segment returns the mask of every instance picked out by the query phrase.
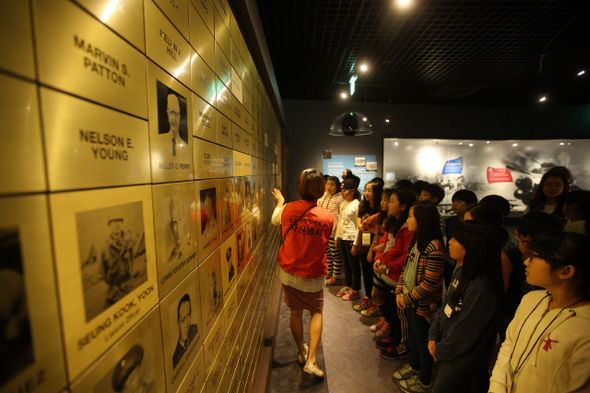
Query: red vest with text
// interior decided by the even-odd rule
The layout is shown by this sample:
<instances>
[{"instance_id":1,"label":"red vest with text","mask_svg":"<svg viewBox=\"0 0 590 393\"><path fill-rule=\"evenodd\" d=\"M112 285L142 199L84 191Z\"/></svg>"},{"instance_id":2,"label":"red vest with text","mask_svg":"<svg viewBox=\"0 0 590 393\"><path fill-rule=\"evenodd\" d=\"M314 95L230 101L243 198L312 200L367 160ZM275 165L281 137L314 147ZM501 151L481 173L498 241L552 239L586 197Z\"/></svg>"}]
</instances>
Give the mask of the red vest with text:
<instances>
[{"instance_id":1,"label":"red vest with text","mask_svg":"<svg viewBox=\"0 0 590 393\"><path fill-rule=\"evenodd\" d=\"M318 207L315 202L300 200L287 204L282 212L281 221L283 244L279 252L277 260L281 268L287 272L305 278L315 278L327 275L327 266L326 251L334 223L334 214ZM290 231L289 227L311 206L313 206L297 223Z\"/></svg>"}]
</instances>

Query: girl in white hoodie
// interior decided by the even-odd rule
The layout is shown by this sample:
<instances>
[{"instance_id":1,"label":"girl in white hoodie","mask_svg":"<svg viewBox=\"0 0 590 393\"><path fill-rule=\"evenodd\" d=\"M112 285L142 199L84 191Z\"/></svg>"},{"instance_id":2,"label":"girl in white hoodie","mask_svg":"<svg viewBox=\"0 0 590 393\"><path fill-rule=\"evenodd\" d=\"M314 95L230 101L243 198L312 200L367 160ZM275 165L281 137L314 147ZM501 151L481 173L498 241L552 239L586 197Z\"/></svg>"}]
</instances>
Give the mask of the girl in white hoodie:
<instances>
[{"instance_id":1,"label":"girl in white hoodie","mask_svg":"<svg viewBox=\"0 0 590 393\"><path fill-rule=\"evenodd\" d=\"M494 393L509 392L553 392L557 393L576 392L590 392L590 300L588 295L590 287L590 237L575 233L552 232L536 237L530 247L532 254L525 260L527 283L546 289L530 292L524 296L514 318L509 326L490 380L489 391Z\"/></svg>"}]
</instances>

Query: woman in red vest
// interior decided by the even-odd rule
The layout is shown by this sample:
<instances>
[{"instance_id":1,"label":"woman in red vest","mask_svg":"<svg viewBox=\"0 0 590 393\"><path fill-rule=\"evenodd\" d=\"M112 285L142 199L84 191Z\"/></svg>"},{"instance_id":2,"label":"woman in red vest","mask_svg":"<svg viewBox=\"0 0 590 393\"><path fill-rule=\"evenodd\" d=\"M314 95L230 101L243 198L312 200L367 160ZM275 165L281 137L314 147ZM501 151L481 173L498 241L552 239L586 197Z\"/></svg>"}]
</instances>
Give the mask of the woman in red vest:
<instances>
[{"instance_id":1,"label":"woman in red vest","mask_svg":"<svg viewBox=\"0 0 590 393\"><path fill-rule=\"evenodd\" d=\"M282 226L283 245L279 251L277 260L280 266L279 277L283 286L285 303L290 309L290 324L292 333L299 350L299 361L304 367L304 372L320 378L324 378L324 372L316 366L316 357L323 327L323 294L324 278L327 274L326 250L331 235L334 222L334 214L318 207L315 201L323 195L325 188L325 181L322 173L315 169L307 169L302 172L298 179L297 190L302 199L285 205L285 200L281 192L275 188L272 193L277 202L272 218L272 224ZM312 313L309 330L310 345L305 344L303 338L303 310L308 310Z\"/></svg>"}]
</instances>

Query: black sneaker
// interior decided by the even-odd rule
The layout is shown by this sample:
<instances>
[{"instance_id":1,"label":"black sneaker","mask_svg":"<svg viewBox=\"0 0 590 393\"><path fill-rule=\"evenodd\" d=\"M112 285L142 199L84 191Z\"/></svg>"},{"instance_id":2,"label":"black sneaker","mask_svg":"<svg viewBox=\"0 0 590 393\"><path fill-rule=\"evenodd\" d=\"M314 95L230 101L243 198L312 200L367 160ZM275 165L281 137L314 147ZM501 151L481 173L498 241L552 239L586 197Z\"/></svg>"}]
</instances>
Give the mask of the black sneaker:
<instances>
[{"instance_id":1,"label":"black sneaker","mask_svg":"<svg viewBox=\"0 0 590 393\"><path fill-rule=\"evenodd\" d=\"M375 346L379 349L383 350L393 346L395 340L390 337L388 337L386 338L377 339L375 343Z\"/></svg>"},{"instance_id":2,"label":"black sneaker","mask_svg":"<svg viewBox=\"0 0 590 393\"><path fill-rule=\"evenodd\" d=\"M394 360L409 357L409 353L410 352L406 351L400 354L394 346L390 346L380 351L380 357L387 360Z\"/></svg>"}]
</instances>

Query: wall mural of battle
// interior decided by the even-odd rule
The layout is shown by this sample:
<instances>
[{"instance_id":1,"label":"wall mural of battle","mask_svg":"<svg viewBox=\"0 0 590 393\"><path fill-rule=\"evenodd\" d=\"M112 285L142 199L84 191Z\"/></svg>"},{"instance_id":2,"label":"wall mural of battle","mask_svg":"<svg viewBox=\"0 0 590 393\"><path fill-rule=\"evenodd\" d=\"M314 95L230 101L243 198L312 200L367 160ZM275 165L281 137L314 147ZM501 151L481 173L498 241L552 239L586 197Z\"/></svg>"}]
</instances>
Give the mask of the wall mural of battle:
<instances>
[{"instance_id":1,"label":"wall mural of battle","mask_svg":"<svg viewBox=\"0 0 590 393\"><path fill-rule=\"evenodd\" d=\"M451 212L451 197L456 190L465 189L473 191L480 199L486 195L497 194L509 200L513 211L524 211L533 196L544 173L556 166L566 166L571 172L570 190L581 189L590 190L590 157L586 152L590 145L589 140L513 140L507 141L420 139L384 138L383 170L386 186L392 186L401 179L407 179L413 182L420 180L438 184L445 190L445 197L440 206L443 214Z\"/></svg>"}]
</instances>

